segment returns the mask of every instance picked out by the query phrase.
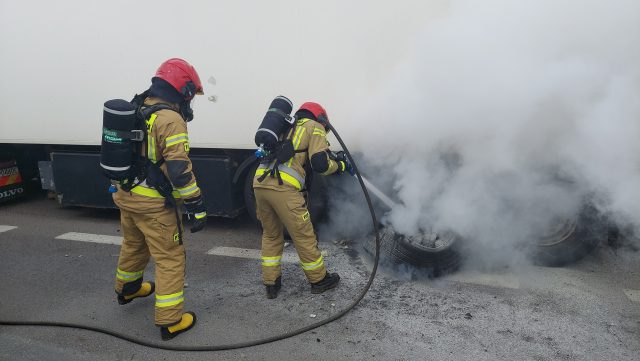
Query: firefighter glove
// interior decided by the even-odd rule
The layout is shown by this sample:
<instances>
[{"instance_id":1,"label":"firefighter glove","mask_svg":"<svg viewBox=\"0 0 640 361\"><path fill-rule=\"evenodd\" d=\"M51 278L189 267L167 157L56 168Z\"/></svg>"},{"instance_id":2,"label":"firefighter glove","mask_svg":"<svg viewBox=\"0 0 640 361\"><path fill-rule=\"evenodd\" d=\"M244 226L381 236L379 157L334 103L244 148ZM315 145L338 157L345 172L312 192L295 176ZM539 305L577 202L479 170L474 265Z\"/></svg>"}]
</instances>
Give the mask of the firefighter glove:
<instances>
[{"instance_id":1,"label":"firefighter glove","mask_svg":"<svg viewBox=\"0 0 640 361\"><path fill-rule=\"evenodd\" d=\"M355 172L352 166L348 160L344 161L337 161L338 167L337 173L340 174L347 172L352 175L355 175Z\"/></svg>"},{"instance_id":2,"label":"firefighter glove","mask_svg":"<svg viewBox=\"0 0 640 361\"><path fill-rule=\"evenodd\" d=\"M332 154L332 159L334 159L336 161L344 161L344 162L348 161L346 154L344 151L339 151L337 152Z\"/></svg>"},{"instance_id":3,"label":"firefighter glove","mask_svg":"<svg viewBox=\"0 0 640 361\"><path fill-rule=\"evenodd\" d=\"M333 159L337 162L338 166L338 174L341 174L345 172L345 171L352 175L352 176L356 174L345 152L344 151L340 151L336 153L333 153Z\"/></svg>"},{"instance_id":4,"label":"firefighter glove","mask_svg":"<svg viewBox=\"0 0 640 361\"><path fill-rule=\"evenodd\" d=\"M206 223L207 219L206 207L205 206L201 196L197 196L199 197L184 200L184 204L188 214L194 217L193 223L190 229L190 232L193 233L197 232L203 229Z\"/></svg>"}]
</instances>

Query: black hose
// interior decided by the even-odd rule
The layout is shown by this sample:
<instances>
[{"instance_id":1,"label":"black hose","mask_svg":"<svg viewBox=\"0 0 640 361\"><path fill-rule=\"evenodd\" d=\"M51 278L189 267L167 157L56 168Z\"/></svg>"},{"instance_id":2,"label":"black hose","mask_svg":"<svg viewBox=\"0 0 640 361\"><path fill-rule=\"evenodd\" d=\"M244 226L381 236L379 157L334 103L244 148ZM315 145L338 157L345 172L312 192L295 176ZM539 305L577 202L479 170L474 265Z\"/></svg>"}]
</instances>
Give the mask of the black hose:
<instances>
[{"instance_id":1,"label":"black hose","mask_svg":"<svg viewBox=\"0 0 640 361\"><path fill-rule=\"evenodd\" d=\"M327 324L336 320L342 317L357 305L364 297L370 288L376 275L379 259L380 240L378 229L378 223L373 206L366 187L355 163L346 146L333 126L327 125L333 132L338 141L347 155L358 179L362 189L371 214L376 241L374 265L367 283L356 299L348 306L343 310L336 314L318 322L298 329L274 336L257 340L225 345L193 346L176 346L150 342L103 328L78 324L59 322L35 321L12 321L0 320L0 325L5 326L45 326L82 329L110 335L114 337L140 345L152 348L175 351L214 351L244 348L268 343L281 340L295 336Z\"/></svg>"}]
</instances>

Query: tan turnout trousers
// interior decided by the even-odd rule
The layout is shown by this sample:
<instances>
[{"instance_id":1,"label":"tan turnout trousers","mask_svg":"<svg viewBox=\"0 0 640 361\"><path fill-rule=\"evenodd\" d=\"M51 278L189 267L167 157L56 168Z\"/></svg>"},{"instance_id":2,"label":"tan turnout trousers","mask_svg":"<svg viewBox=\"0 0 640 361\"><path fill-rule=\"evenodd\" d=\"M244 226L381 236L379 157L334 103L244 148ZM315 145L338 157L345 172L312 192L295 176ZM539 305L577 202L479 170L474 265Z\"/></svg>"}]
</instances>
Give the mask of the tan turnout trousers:
<instances>
[{"instance_id":1,"label":"tan turnout trousers","mask_svg":"<svg viewBox=\"0 0 640 361\"><path fill-rule=\"evenodd\" d=\"M257 218L261 221L263 229L262 242L262 259L263 281L265 285L273 285L275 281L281 274L281 260L284 246L283 225L287 227L299 257L302 268L309 282L314 283L323 279L326 274L326 270L322 256L320 252L305 200L301 193L294 189L284 188L280 190L265 188L255 188Z\"/></svg>"},{"instance_id":2,"label":"tan turnout trousers","mask_svg":"<svg viewBox=\"0 0 640 361\"><path fill-rule=\"evenodd\" d=\"M136 213L121 209L121 222L123 237L117 269L115 284L115 291L124 295L130 295L138 291L142 282L144 271L151 256L155 262L155 323L159 326L165 326L174 324L180 321L183 313L184 300L185 250L179 239L178 232L178 222L173 208L166 208L162 211L154 213Z\"/></svg>"}]
</instances>

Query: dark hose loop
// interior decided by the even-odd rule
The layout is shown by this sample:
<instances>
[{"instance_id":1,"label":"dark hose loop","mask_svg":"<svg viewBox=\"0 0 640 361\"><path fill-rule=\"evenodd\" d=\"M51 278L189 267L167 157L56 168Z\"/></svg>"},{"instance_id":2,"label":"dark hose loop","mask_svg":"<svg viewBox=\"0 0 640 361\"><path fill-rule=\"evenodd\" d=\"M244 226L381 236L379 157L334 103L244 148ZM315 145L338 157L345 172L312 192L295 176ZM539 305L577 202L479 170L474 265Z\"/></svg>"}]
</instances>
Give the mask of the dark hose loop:
<instances>
[{"instance_id":1,"label":"dark hose loop","mask_svg":"<svg viewBox=\"0 0 640 361\"><path fill-rule=\"evenodd\" d=\"M34 321L12 321L0 320L0 326L42 326L71 328L87 330L105 334L133 343L151 348L175 351L215 351L237 349L259 345L281 340L295 336L327 324L336 320L342 317L357 305L364 297L370 288L376 275L379 259L380 240L378 229L378 223L372 203L366 187L355 163L346 146L334 128L329 123L328 126L333 132L338 141L347 155L353 167L366 199L372 219L376 239L375 256L374 265L367 283L355 300L343 310L325 319L313 324L282 334L262 339L232 344L222 345L194 346L174 346L163 343L154 343L130 336L102 328L77 324L60 322Z\"/></svg>"}]
</instances>

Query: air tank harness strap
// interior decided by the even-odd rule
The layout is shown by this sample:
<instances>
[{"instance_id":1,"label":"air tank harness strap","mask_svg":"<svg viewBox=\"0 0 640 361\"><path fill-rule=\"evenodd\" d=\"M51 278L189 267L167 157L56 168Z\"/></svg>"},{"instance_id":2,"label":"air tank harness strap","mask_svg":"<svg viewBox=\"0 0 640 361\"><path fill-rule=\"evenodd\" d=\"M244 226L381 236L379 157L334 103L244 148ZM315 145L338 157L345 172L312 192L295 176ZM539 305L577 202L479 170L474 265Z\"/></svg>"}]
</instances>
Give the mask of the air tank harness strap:
<instances>
[{"instance_id":1,"label":"air tank harness strap","mask_svg":"<svg viewBox=\"0 0 640 361\"><path fill-rule=\"evenodd\" d=\"M174 208L178 230L179 244L183 245L183 230L182 230L180 213L178 209L178 205L176 199L173 194L173 186L160 167L164 163L164 159L160 159L159 161L155 162L147 159L146 170L146 176L147 184L155 188L165 199L165 208Z\"/></svg>"},{"instance_id":2,"label":"air tank harness strap","mask_svg":"<svg viewBox=\"0 0 640 361\"><path fill-rule=\"evenodd\" d=\"M110 134L112 133L119 138L126 139L138 142L140 142L144 140L145 133L141 130L134 129L134 130L129 131L113 130L109 130Z\"/></svg>"}]
</instances>

